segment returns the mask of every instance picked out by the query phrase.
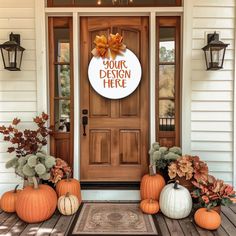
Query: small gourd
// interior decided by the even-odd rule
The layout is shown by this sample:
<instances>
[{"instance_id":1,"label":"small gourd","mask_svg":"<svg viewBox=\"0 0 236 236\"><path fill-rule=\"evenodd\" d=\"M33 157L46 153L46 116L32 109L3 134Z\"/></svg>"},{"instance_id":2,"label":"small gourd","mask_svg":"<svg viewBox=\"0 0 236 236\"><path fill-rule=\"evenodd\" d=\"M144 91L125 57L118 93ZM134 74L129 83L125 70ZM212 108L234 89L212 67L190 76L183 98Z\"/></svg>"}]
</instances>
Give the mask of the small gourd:
<instances>
[{"instance_id":1,"label":"small gourd","mask_svg":"<svg viewBox=\"0 0 236 236\"><path fill-rule=\"evenodd\" d=\"M5 192L2 196L0 203L0 208L4 211L10 213L12 213L16 211L16 203L18 195L21 190L17 190L17 189L19 185L16 185L15 189L11 191Z\"/></svg>"},{"instance_id":2,"label":"small gourd","mask_svg":"<svg viewBox=\"0 0 236 236\"><path fill-rule=\"evenodd\" d=\"M202 228L209 230L215 230L220 227L221 223L221 218L219 214L216 211L207 209L208 208L200 208L195 212L194 219L197 225L201 227Z\"/></svg>"},{"instance_id":3,"label":"small gourd","mask_svg":"<svg viewBox=\"0 0 236 236\"><path fill-rule=\"evenodd\" d=\"M78 209L80 204L79 203L78 199L75 195L71 195L69 192L62 196L58 199L58 210L59 210L61 214L66 215L72 215L77 212Z\"/></svg>"},{"instance_id":4,"label":"small gourd","mask_svg":"<svg viewBox=\"0 0 236 236\"><path fill-rule=\"evenodd\" d=\"M184 187L178 184L177 180L174 184L172 183L165 186L161 193L160 198L160 202L159 202L162 213L166 216L172 219L181 219L187 217L190 213L192 209L192 199L190 194L188 190Z\"/></svg>"},{"instance_id":5,"label":"small gourd","mask_svg":"<svg viewBox=\"0 0 236 236\"><path fill-rule=\"evenodd\" d=\"M152 199L144 199L146 200L142 200L140 204L140 208L144 213L149 214L154 214L158 213L159 209L159 205L157 201Z\"/></svg>"},{"instance_id":6,"label":"small gourd","mask_svg":"<svg viewBox=\"0 0 236 236\"><path fill-rule=\"evenodd\" d=\"M67 174L67 178L65 179L60 180L56 185L56 191L58 195L58 197L65 195L68 191L71 194L75 195L78 199L80 204L82 200L81 197L81 193L80 182L77 180L73 178L70 178L69 174Z\"/></svg>"}]
</instances>

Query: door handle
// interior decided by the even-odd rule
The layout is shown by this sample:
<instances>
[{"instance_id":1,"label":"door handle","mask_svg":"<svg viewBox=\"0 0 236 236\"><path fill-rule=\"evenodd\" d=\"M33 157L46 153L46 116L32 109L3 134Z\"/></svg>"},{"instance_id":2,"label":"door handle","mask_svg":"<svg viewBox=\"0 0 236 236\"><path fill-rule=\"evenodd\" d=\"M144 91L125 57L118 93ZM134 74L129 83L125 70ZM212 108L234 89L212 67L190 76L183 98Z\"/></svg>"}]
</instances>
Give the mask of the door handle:
<instances>
[{"instance_id":1,"label":"door handle","mask_svg":"<svg viewBox=\"0 0 236 236\"><path fill-rule=\"evenodd\" d=\"M83 136L86 136L86 126L88 123L88 117L87 116L83 116L82 118L83 130Z\"/></svg>"}]
</instances>

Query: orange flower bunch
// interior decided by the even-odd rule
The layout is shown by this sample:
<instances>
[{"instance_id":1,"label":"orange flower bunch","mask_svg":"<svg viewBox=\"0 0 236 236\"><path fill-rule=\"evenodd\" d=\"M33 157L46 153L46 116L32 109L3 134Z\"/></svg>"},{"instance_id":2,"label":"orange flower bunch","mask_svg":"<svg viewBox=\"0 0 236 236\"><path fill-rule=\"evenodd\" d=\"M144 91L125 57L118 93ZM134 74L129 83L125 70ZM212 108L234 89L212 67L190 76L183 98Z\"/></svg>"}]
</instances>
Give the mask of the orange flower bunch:
<instances>
[{"instance_id":1,"label":"orange flower bunch","mask_svg":"<svg viewBox=\"0 0 236 236\"><path fill-rule=\"evenodd\" d=\"M209 208L220 205L227 205L225 206L232 204L232 200L230 199L235 196L235 192L232 186L228 184L225 184L223 180L217 179L214 176L208 175L206 180L204 181L200 179L195 179L197 180L192 181L193 185L197 188L192 192L192 197L194 198L198 198L200 202L204 206Z\"/></svg>"},{"instance_id":2,"label":"orange flower bunch","mask_svg":"<svg viewBox=\"0 0 236 236\"><path fill-rule=\"evenodd\" d=\"M112 59L115 59L117 55L122 55L122 52L126 50L126 45L123 44L123 37L117 33L118 34L110 34L109 38L107 40L107 37L103 35L99 36L96 36L96 37L94 41L95 47L92 51L92 53L95 57L110 58L111 55Z\"/></svg>"},{"instance_id":3,"label":"orange flower bunch","mask_svg":"<svg viewBox=\"0 0 236 236\"><path fill-rule=\"evenodd\" d=\"M175 161L170 164L168 168L168 173L170 178L172 179L176 177L177 176L186 178L186 180L189 180L193 178L195 179L199 179L206 180L207 178L208 172L208 168L206 163L200 160L201 159L197 156L183 155L185 156L180 157Z\"/></svg>"},{"instance_id":4,"label":"orange flower bunch","mask_svg":"<svg viewBox=\"0 0 236 236\"><path fill-rule=\"evenodd\" d=\"M50 180L51 182L56 184L59 181L67 175L71 175L72 171L70 167L67 162L66 162L63 160L59 158L56 158L56 164L51 170L51 176Z\"/></svg>"}]
</instances>

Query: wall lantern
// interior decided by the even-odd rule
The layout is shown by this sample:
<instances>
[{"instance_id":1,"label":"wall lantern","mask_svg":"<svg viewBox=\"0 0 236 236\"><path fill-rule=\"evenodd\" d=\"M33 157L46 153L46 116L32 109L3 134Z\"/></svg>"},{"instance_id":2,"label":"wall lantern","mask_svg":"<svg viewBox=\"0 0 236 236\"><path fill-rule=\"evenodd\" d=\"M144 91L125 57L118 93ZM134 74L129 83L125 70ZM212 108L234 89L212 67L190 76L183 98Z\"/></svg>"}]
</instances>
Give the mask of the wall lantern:
<instances>
[{"instance_id":1,"label":"wall lantern","mask_svg":"<svg viewBox=\"0 0 236 236\"><path fill-rule=\"evenodd\" d=\"M219 41L219 33L218 35L215 31L214 34L208 34L207 37L207 42L208 44L204 47L201 49L204 51L207 69L208 70L218 70L223 68L224 59L225 55L226 48L227 48L229 44L224 44L223 42Z\"/></svg>"},{"instance_id":2,"label":"wall lantern","mask_svg":"<svg viewBox=\"0 0 236 236\"><path fill-rule=\"evenodd\" d=\"M6 70L13 71L20 71L21 64L22 60L23 53L25 49L24 48L20 46L20 35L11 33L9 36L9 41L6 42L2 44L0 44L1 53L3 61L4 67Z\"/></svg>"}]
</instances>

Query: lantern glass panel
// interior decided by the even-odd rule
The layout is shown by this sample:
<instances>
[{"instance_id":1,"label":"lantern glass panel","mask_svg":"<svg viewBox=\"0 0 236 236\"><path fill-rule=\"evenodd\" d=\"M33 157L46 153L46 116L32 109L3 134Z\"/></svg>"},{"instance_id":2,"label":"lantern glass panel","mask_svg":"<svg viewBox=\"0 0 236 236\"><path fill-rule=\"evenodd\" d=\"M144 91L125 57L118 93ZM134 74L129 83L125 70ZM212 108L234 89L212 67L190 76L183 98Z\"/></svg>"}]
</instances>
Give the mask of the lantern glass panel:
<instances>
[{"instance_id":1,"label":"lantern glass panel","mask_svg":"<svg viewBox=\"0 0 236 236\"><path fill-rule=\"evenodd\" d=\"M23 51L19 49L16 51L16 68L20 70L22 59Z\"/></svg>"},{"instance_id":2,"label":"lantern glass panel","mask_svg":"<svg viewBox=\"0 0 236 236\"><path fill-rule=\"evenodd\" d=\"M219 48L214 47L210 48L210 57L208 61L208 67L214 69L214 68L217 69L222 68L223 64L224 52L225 51L224 48Z\"/></svg>"},{"instance_id":3,"label":"lantern glass panel","mask_svg":"<svg viewBox=\"0 0 236 236\"><path fill-rule=\"evenodd\" d=\"M1 52L3 61L4 68L6 68L9 64L9 55L8 51L7 51L3 48L1 48Z\"/></svg>"}]
</instances>

